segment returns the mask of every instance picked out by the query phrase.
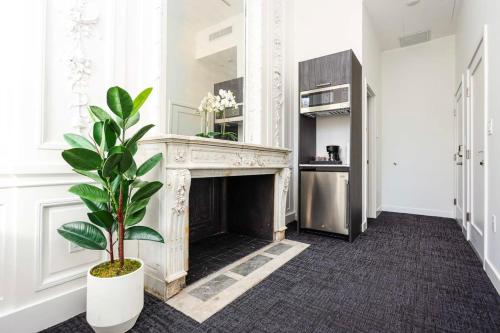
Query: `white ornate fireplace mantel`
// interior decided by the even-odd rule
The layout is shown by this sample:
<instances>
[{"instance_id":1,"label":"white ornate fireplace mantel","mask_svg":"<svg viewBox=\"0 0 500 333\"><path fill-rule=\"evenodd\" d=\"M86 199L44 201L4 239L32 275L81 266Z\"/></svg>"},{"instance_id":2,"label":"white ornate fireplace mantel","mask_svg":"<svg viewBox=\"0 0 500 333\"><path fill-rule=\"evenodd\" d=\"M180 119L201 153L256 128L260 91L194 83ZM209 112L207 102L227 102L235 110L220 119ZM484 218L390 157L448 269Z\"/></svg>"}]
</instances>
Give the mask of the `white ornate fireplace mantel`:
<instances>
[{"instance_id":1,"label":"white ornate fireplace mantel","mask_svg":"<svg viewBox=\"0 0 500 333\"><path fill-rule=\"evenodd\" d=\"M185 285L185 279L189 266L189 192L192 178L221 177L252 175L274 174L274 201L273 240L278 241L284 239L286 201L290 178L289 160L291 151L288 149L236 142L177 135L166 135L141 141L140 158L145 159L158 152L162 152L164 157L160 168L150 174L151 179L162 180L164 186L145 218L144 224L156 228L164 236L165 244L139 242L138 253L146 265L146 274L145 287L147 291L165 300L179 292Z\"/></svg>"}]
</instances>

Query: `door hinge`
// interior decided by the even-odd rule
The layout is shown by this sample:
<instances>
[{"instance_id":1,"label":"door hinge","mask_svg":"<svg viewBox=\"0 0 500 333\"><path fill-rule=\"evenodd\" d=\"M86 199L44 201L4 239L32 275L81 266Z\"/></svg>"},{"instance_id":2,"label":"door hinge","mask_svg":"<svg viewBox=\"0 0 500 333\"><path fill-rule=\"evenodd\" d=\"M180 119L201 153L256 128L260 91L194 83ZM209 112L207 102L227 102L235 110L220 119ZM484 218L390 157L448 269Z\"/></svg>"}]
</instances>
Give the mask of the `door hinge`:
<instances>
[{"instance_id":1,"label":"door hinge","mask_svg":"<svg viewBox=\"0 0 500 333\"><path fill-rule=\"evenodd\" d=\"M457 200L455 197L453 200L453 204L456 205L457 205Z\"/></svg>"},{"instance_id":2,"label":"door hinge","mask_svg":"<svg viewBox=\"0 0 500 333\"><path fill-rule=\"evenodd\" d=\"M470 149L467 149L466 152L466 159L470 159L471 158L471 154Z\"/></svg>"},{"instance_id":3,"label":"door hinge","mask_svg":"<svg viewBox=\"0 0 500 333\"><path fill-rule=\"evenodd\" d=\"M466 215L466 220L467 222L470 221L470 212L467 212Z\"/></svg>"}]
</instances>

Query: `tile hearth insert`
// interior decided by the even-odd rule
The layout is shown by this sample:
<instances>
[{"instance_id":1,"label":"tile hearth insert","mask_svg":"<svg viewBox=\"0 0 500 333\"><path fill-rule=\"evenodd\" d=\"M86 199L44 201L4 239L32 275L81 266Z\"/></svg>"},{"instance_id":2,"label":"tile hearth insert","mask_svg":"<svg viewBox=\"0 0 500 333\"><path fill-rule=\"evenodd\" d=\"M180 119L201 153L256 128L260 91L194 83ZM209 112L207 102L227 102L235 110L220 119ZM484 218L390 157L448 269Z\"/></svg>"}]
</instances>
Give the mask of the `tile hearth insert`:
<instances>
[{"instance_id":1,"label":"tile hearth insert","mask_svg":"<svg viewBox=\"0 0 500 333\"><path fill-rule=\"evenodd\" d=\"M310 245L285 239L278 243L271 243L259 250L190 285L175 296L167 301L167 304L182 312L186 315L201 323L219 311L267 277L290 260L299 254Z\"/></svg>"},{"instance_id":2,"label":"tile hearth insert","mask_svg":"<svg viewBox=\"0 0 500 333\"><path fill-rule=\"evenodd\" d=\"M258 250L271 243L270 241L233 233L222 233L204 239L200 241L190 244L190 265L186 281L188 286L189 285L227 266L248 255Z\"/></svg>"}]
</instances>

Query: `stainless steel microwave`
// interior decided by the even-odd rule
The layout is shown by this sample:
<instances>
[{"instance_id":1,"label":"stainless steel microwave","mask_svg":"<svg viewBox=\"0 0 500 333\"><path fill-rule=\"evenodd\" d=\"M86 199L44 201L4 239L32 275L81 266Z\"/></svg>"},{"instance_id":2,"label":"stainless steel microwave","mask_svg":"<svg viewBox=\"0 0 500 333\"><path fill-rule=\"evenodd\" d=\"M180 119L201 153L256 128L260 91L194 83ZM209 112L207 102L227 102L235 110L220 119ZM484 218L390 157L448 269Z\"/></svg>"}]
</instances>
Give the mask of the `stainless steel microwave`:
<instances>
[{"instance_id":1,"label":"stainless steel microwave","mask_svg":"<svg viewBox=\"0 0 500 333\"><path fill-rule=\"evenodd\" d=\"M331 114L329 115L346 114L350 113L350 84L343 84L334 86L324 87L306 91L300 92L300 113L312 116Z\"/></svg>"}]
</instances>

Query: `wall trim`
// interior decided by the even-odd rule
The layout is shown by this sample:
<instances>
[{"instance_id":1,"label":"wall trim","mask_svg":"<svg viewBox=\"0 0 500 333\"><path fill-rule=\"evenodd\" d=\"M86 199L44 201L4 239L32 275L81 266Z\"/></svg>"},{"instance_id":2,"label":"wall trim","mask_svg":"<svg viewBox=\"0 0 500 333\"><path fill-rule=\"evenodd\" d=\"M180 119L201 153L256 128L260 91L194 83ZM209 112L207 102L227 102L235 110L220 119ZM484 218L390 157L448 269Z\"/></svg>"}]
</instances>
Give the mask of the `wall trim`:
<instances>
[{"instance_id":1,"label":"wall trim","mask_svg":"<svg viewBox=\"0 0 500 333\"><path fill-rule=\"evenodd\" d=\"M52 287L80 278L85 277L89 267L99 262L103 258L101 257L94 261L82 263L80 265L69 267L68 268L46 276L44 274L44 255L45 255L43 238L44 234L44 225L49 222L45 220L44 213L48 208L80 205L84 205L79 199L69 198L64 198L60 199L55 199L39 202L37 216L35 256L35 275L36 279L35 288L36 292Z\"/></svg>"},{"instance_id":2,"label":"wall trim","mask_svg":"<svg viewBox=\"0 0 500 333\"><path fill-rule=\"evenodd\" d=\"M486 256L485 261L485 270L493 285L498 293L500 294L500 272L498 272Z\"/></svg>"},{"instance_id":3,"label":"wall trim","mask_svg":"<svg viewBox=\"0 0 500 333\"><path fill-rule=\"evenodd\" d=\"M0 316L0 332L36 332L50 327L66 320L85 311L86 307L86 286L81 287L56 296L49 299L44 300L19 308Z\"/></svg>"},{"instance_id":4,"label":"wall trim","mask_svg":"<svg viewBox=\"0 0 500 333\"><path fill-rule=\"evenodd\" d=\"M440 210L421 208L410 207L398 206L386 205L382 205L380 209L382 211L392 212L399 213L403 213L421 215L430 216L450 218L454 218L454 212L452 211Z\"/></svg>"},{"instance_id":5,"label":"wall trim","mask_svg":"<svg viewBox=\"0 0 500 333\"><path fill-rule=\"evenodd\" d=\"M6 205L0 201L0 266L2 269L0 272L0 303L5 299L5 294L4 296L5 289L4 289L7 284L6 280L5 282L6 277L5 270L6 272L5 259L6 248L5 233L7 220L6 215Z\"/></svg>"},{"instance_id":6,"label":"wall trim","mask_svg":"<svg viewBox=\"0 0 500 333\"><path fill-rule=\"evenodd\" d=\"M285 219L285 223L287 224L291 222L296 220L296 212L294 211L292 212L290 212L286 214Z\"/></svg>"}]
</instances>

